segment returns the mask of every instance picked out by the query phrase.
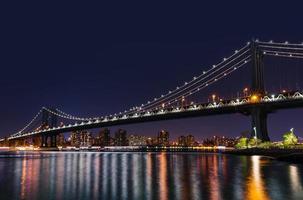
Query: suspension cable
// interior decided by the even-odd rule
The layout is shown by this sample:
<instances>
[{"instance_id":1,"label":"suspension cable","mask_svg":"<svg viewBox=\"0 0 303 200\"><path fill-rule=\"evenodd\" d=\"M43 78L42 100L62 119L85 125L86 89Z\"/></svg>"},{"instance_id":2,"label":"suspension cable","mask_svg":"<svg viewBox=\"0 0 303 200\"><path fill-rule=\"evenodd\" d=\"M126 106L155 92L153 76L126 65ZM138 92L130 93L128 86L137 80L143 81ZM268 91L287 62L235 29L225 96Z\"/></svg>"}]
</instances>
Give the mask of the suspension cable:
<instances>
[{"instance_id":1,"label":"suspension cable","mask_svg":"<svg viewBox=\"0 0 303 200\"><path fill-rule=\"evenodd\" d=\"M194 77L189 83L185 83L185 84L179 87L178 87L173 91L169 91L168 94L164 95L157 99L156 97L153 102L148 101L146 105L142 104L139 108L143 109L146 107L148 107L157 104L178 94L179 93L184 91L212 75L217 72L221 70L225 67L232 63L239 58L246 54L249 50L250 49L244 50L248 47L249 43L247 45L242 48L238 51L236 51L233 55L228 58L226 58L221 62L217 65L213 65L213 67L207 71L205 73L205 71L197 77ZM130 112L124 112L128 114L131 113L136 112L135 107L132 109L130 109ZM238 55L234 58L232 58L236 55Z\"/></svg>"},{"instance_id":2,"label":"suspension cable","mask_svg":"<svg viewBox=\"0 0 303 200\"><path fill-rule=\"evenodd\" d=\"M22 134L22 132L28 128L37 118L42 112L42 109L40 109L40 111L36 114L34 118L32 118L32 120L27 124L26 125L25 127L24 127L16 133L11 136L14 136Z\"/></svg>"},{"instance_id":3,"label":"suspension cable","mask_svg":"<svg viewBox=\"0 0 303 200\"><path fill-rule=\"evenodd\" d=\"M279 57L294 58L298 58L302 59L303 57L303 56L289 55L274 53L267 53L264 55L274 56Z\"/></svg>"},{"instance_id":4,"label":"suspension cable","mask_svg":"<svg viewBox=\"0 0 303 200\"><path fill-rule=\"evenodd\" d=\"M292 50L301 50L302 52L303 48L302 46L302 48L292 47L288 47L278 46L264 45L259 45L259 47L268 48L277 49Z\"/></svg>"},{"instance_id":5,"label":"suspension cable","mask_svg":"<svg viewBox=\"0 0 303 200\"><path fill-rule=\"evenodd\" d=\"M277 51L267 50L263 50L263 54L270 53L284 54L295 55L302 55L303 57L303 51L302 53L294 52L289 52Z\"/></svg>"},{"instance_id":6,"label":"suspension cable","mask_svg":"<svg viewBox=\"0 0 303 200\"><path fill-rule=\"evenodd\" d=\"M285 42L284 43L280 42L275 42L271 41L267 42L261 41L257 41L257 43L262 44L275 45L290 46L303 46L303 41L301 44L297 44Z\"/></svg>"},{"instance_id":7,"label":"suspension cable","mask_svg":"<svg viewBox=\"0 0 303 200\"><path fill-rule=\"evenodd\" d=\"M204 82L196 86L189 91L184 94L188 94L186 93L190 94L191 96L196 89L197 91L195 93L200 90L205 88L212 84L211 80L214 80L215 83L218 79L219 81L218 77L222 76L222 78L228 75L229 74L231 74L227 72L231 69L235 70L238 69L237 65L243 63L243 65L247 63L248 62L247 58L248 60L251 56L250 55L240 61L236 63L224 71ZM169 104L173 103L177 100L180 99L186 95L178 95L180 96L175 97L174 99L163 102L161 103L165 104ZM153 106L152 108L148 108L150 109L154 108ZM200 87L203 86L202 88Z\"/></svg>"}]
</instances>

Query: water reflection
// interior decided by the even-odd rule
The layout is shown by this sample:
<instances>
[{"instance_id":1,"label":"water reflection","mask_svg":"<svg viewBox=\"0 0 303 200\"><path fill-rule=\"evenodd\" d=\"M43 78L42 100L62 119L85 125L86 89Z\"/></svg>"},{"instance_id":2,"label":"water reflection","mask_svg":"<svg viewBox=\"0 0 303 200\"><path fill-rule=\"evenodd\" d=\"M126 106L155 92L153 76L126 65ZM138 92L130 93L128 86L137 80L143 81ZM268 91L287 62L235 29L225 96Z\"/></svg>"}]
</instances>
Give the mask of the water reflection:
<instances>
[{"instance_id":1,"label":"water reflection","mask_svg":"<svg viewBox=\"0 0 303 200\"><path fill-rule=\"evenodd\" d=\"M231 156L216 154L187 153L59 153L47 153L23 154L19 157L13 158L0 158L1 175L0 182L0 199L110 199L159 199L163 200L170 199L180 200L185 199L283 199L303 199L302 166L263 160L258 156L249 157Z\"/></svg>"},{"instance_id":2,"label":"water reflection","mask_svg":"<svg viewBox=\"0 0 303 200\"><path fill-rule=\"evenodd\" d=\"M247 194L246 198L249 200L253 200L258 199L266 200L269 199L263 180L261 172L261 166L260 156L253 156L252 155L251 160L252 165L250 174L248 178L247 185Z\"/></svg>"}]
</instances>

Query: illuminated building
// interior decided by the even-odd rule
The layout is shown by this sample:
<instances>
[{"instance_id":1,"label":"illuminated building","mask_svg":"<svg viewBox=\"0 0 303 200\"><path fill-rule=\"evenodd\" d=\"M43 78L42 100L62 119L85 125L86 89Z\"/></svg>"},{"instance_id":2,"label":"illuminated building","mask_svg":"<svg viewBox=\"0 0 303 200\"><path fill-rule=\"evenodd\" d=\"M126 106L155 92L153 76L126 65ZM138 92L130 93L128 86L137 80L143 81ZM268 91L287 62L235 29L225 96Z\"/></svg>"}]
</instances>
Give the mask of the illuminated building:
<instances>
[{"instance_id":1,"label":"illuminated building","mask_svg":"<svg viewBox=\"0 0 303 200\"><path fill-rule=\"evenodd\" d=\"M193 135L190 135L184 136L183 135L179 137L178 140L178 146L181 146L185 147L185 146L189 147L196 146L198 145Z\"/></svg>"},{"instance_id":2,"label":"illuminated building","mask_svg":"<svg viewBox=\"0 0 303 200\"><path fill-rule=\"evenodd\" d=\"M147 145L147 141L149 139L145 136L134 135L130 135L128 138L128 145L131 146L145 146Z\"/></svg>"},{"instance_id":3,"label":"illuminated building","mask_svg":"<svg viewBox=\"0 0 303 200\"><path fill-rule=\"evenodd\" d=\"M182 135L183 136L179 136L178 141L178 146L186 146L186 137Z\"/></svg>"},{"instance_id":4,"label":"illuminated building","mask_svg":"<svg viewBox=\"0 0 303 200\"><path fill-rule=\"evenodd\" d=\"M229 138L224 136L213 136L213 137L205 139L204 141L203 139L203 146L221 146L232 147L236 144L237 140L238 139L233 138Z\"/></svg>"},{"instance_id":5,"label":"illuminated building","mask_svg":"<svg viewBox=\"0 0 303 200\"><path fill-rule=\"evenodd\" d=\"M91 133L87 131L82 131L80 134L80 146L87 147L92 146L93 142L93 138Z\"/></svg>"},{"instance_id":6,"label":"illuminated building","mask_svg":"<svg viewBox=\"0 0 303 200\"><path fill-rule=\"evenodd\" d=\"M80 132L78 131L74 131L76 132L72 132L70 138L70 140L71 146L80 147L80 142L81 144L80 137Z\"/></svg>"},{"instance_id":7,"label":"illuminated building","mask_svg":"<svg viewBox=\"0 0 303 200\"><path fill-rule=\"evenodd\" d=\"M85 146L85 147L88 146L92 146L93 142L93 138L90 132L86 131L80 131L82 132L77 131L76 132L72 132L70 139L71 145L76 147Z\"/></svg>"},{"instance_id":8,"label":"illuminated building","mask_svg":"<svg viewBox=\"0 0 303 200\"><path fill-rule=\"evenodd\" d=\"M98 136L99 141L99 145L104 147L105 146L110 146L111 144L110 130L106 128L105 129L101 129L99 133L99 138Z\"/></svg>"},{"instance_id":9,"label":"illuminated building","mask_svg":"<svg viewBox=\"0 0 303 200\"><path fill-rule=\"evenodd\" d=\"M146 143L147 141L147 146L157 146L158 140L156 137L151 137L147 138L147 139Z\"/></svg>"},{"instance_id":10,"label":"illuminated building","mask_svg":"<svg viewBox=\"0 0 303 200\"><path fill-rule=\"evenodd\" d=\"M120 129L115 133L115 135L114 142L115 146L128 146L127 134L126 130Z\"/></svg>"},{"instance_id":11,"label":"illuminated building","mask_svg":"<svg viewBox=\"0 0 303 200\"><path fill-rule=\"evenodd\" d=\"M157 145L162 146L169 146L169 132L162 130L158 133L157 141Z\"/></svg>"},{"instance_id":12,"label":"illuminated building","mask_svg":"<svg viewBox=\"0 0 303 200\"><path fill-rule=\"evenodd\" d=\"M196 144L196 143L195 139L193 135L189 135L187 136L186 137L186 145L190 147L197 145Z\"/></svg>"}]
</instances>

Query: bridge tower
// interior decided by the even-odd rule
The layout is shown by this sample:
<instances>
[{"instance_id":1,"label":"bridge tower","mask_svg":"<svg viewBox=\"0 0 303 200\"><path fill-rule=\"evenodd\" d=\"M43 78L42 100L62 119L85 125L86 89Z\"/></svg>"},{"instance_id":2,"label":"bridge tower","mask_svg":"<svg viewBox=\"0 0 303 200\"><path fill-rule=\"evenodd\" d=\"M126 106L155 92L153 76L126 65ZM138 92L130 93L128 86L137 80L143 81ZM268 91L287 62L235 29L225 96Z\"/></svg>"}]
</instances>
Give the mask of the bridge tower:
<instances>
[{"instance_id":1,"label":"bridge tower","mask_svg":"<svg viewBox=\"0 0 303 200\"><path fill-rule=\"evenodd\" d=\"M50 128L58 126L57 125L57 117L56 115L51 113L44 109L43 108L42 115L42 126L43 128L48 127ZM48 138L50 138L50 143L51 141L50 147L56 147L56 134L48 135L50 134L42 134L41 141L41 147L48 147ZM54 109L50 109L52 112L56 113L56 110Z\"/></svg>"},{"instance_id":2,"label":"bridge tower","mask_svg":"<svg viewBox=\"0 0 303 200\"><path fill-rule=\"evenodd\" d=\"M252 65L252 95L257 95L259 98L265 94L264 77L264 72L263 55L259 48L257 43L256 43L253 39L251 43ZM268 141L270 140L268 135L267 126L267 112L265 108L260 106L254 106L251 111L252 123L252 134L251 136L253 137L257 136L257 138L262 140L263 141Z\"/></svg>"}]
</instances>

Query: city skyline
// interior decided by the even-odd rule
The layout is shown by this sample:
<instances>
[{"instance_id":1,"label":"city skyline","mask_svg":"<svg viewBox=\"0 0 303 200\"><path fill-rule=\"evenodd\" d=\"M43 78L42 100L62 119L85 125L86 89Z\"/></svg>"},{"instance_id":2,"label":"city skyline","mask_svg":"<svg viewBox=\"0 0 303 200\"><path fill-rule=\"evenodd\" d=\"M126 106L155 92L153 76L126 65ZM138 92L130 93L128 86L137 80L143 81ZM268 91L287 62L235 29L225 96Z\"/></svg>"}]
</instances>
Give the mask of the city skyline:
<instances>
[{"instance_id":1,"label":"city skyline","mask_svg":"<svg viewBox=\"0 0 303 200\"><path fill-rule=\"evenodd\" d=\"M199 22L188 12L187 19L196 23L185 26L189 29L180 30L178 25L173 23L170 28L165 28L165 23L161 19L162 13L154 19L159 24L144 24L145 29L136 26L140 19L133 23L128 23L129 29L122 35L118 34L120 30L111 26L111 23L123 24L123 20L114 19L95 29L78 30L76 25L70 24L65 29L59 17L65 14L61 12L53 19L58 23L51 24L49 28L61 27L62 32L58 35L44 30L37 35L24 33L32 42L15 38L11 35L6 35L7 41L2 44L3 53L2 66L7 66L2 73L1 88L3 98L0 110L5 115L1 117L0 137L6 136L17 131L43 106L54 106L63 109L69 113L81 116L97 116L117 112L139 104L163 93L181 84L220 60L226 55L230 54L242 44L254 38L265 40L301 42L301 35L295 23L285 23L282 30L279 23L268 23L273 21L285 20L285 16L263 19L267 9L272 5L262 2L263 8L258 8L262 14L247 18L249 25L236 27L238 23L242 23L241 19L230 28L226 25L221 23L221 18L212 15L206 10L199 12ZM135 132L146 132L150 134L161 128L168 129L177 134L184 132L190 132L197 137L210 136L214 134L236 136L243 131L251 129L249 117L233 115L200 118L130 125L124 127ZM299 135L303 132L303 128L300 122L300 113L302 109L281 111L269 116L269 133L272 139L276 140L286 131L294 127ZM204 93L201 101L215 93L224 97L234 96L252 81L241 71L225 84L236 85L235 79L242 79L235 91L216 91L216 87ZM45 16L41 13L41 19L33 19L28 16L32 21L27 28L33 33L39 30L34 26L39 20L43 20ZM269 90L275 91L279 88L297 84L295 80L291 83L282 81ZM25 19L12 21L22 26ZM231 13L228 18L232 21L237 15ZM207 15L213 16L213 22L208 21ZM240 13L248 15L253 11L246 13L240 9ZM51 40L43 40L43 45L39 41L45 37ZM302 73L302 68L299 68L296 74ZM171 14L180 20L177 13ZM89 20L92 16L87 15L85 19ZM289 34L288 30L298 30ZM84 38L81 42L75 38ZM194 25L203 23L202 27ZM278 8L285 9L283 4ZM206 32L206 27L212 28ZM221 10L227 14L231 12ZM280 77L277 69L275 73ZM232 124L235 120L239 124ZM224 127L223 131L217 127Z\"/></svg>"}]
</instances>

